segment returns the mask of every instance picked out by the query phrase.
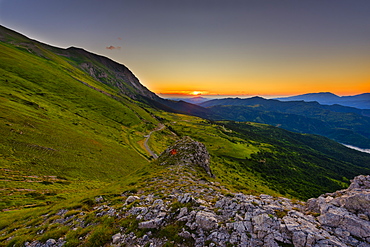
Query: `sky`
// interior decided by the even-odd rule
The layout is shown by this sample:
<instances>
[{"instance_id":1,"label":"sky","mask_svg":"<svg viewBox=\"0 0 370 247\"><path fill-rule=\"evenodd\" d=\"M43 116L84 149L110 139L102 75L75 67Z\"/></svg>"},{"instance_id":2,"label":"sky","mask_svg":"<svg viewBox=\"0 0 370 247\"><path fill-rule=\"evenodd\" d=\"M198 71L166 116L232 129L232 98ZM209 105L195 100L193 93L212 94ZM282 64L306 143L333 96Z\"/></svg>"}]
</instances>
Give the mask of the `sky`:
<instances>
[{"instance_id":1,"label":"sky","mask_svg":"<svg viewBox=\"0 0 370 247\"><path fill-rule=\"evenodd\" d=\"M252 96L278 96L320 92L330 92L340 95L351 95L370 92L370 0L364 0L212 0L44 0L0 0L0 24L19 32L33 39L55 46L65 48L75 46L110 58L127 66L147 88L158 94L227 95Z\"/></svg>"}]
</instances>

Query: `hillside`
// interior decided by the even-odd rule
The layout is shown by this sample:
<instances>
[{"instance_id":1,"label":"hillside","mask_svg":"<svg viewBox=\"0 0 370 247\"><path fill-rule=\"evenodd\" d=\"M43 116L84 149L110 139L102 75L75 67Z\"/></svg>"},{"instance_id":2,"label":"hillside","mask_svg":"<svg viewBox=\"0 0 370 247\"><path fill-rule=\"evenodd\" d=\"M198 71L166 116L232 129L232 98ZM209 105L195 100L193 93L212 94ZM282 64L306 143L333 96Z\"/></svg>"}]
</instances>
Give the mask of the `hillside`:
<instances>
[{"instance_id":1,"label":"hillside","mask_svg":"<svg viewBox=\"0 0 370 247\"><path fill-rule=\"evenodd\" d=\"M321 104L329 105L338 104L340 105L353 107L361 109L370 109L370 93L366 93L357 95L349 96L338 96L334 94L326 92L327 93L321 92L323 93L312 93L294 96L289 97L277 98L275 99L282 101L297 101L302 100L308 102L312 101L316 101Z\"/></svg>"},{"instance_id":2,"label":"hillside","mask_svg":"<svg viewBox=\"0 0 370 247\"><path fill-rule=\"evenodd\" d=\"M370 190L370 176L359 176L353 179L351 185L344 190L325 194L306 202L262 194L258 196L240 193L233 193L207 175L205 168L210 168L204 158L210 157L203 145L188 138L184 138L167 149L159 159L159 165L163 167L160 172L151 177L146 175L131 189L115 194L104 192L95 197L73 202L66 206L24 212L21 217L15 212L10 212L4 218L12 223L12 231L0 230L7 246L38 246L42 247L71 246L240 246L366 246L370 243L367 237L370 232L368 210ZM175 155L172 150L178 150ZM162 185L159 189L158 184Z\"/></svg>"},{"instance_id":3,"label":"hillside","mask_svg":"<svg viewBox=\"0 0 370 247\"><path fill-rule=\"evenodd\" d=\"M316 102L290 101L283 102L271 99L270 100L259 97L252 98L242 99L234 98L211 100L200 105L209 109L214 114L220 116L218 119L241 121L249 121L269 124L300 133L306 133L322 135L339 142L363 148L370 148L370 122L369 111L355 108L336 105L330 106L322 105Z\"/></svg>"},{"instance_id":4,"label":"hillside","mask_svg":"<svg viewBox=\"0 0 370 247\"><path fill-rule=\"evenodd\" d=\"M201 107L184 102L179 102L171 100L162 99L142 85L135 75L125 66L103 56L91 53L81 48L71 47L67 49L63 49L44 44L34 40L29 39L23 35L6 28L0 25L0 41L13 45L19 49L33 54L39 57L53 61L57 63L62 63L65 69L71 69L72 65L74 71L78 69L79 73L84 72L85 76L90 76L89 82L84 81L84 79L75 74L70 74L74 79L94 89L107 93L106 90L110 93L114 92L113 95L127 96L132 99L140 101L150 105L155 108L173 112L207 116L209 113Z\"/></svg>"},{"instance_id":5,"label":"hillside","mask_svg":"<svg viewBox=\"0 0 370 247\"><path fill-rule=\"evenodd\" d=\"M324 191L332 191L342 188L348 183L349 179L357 174L366 174L370 172L368 163L370 155L348 149L342 145L321 136L296 134L282 129L267 125L248 122L241 122L219 121L214 122L193 117L162 115L161 118L167 119L167 127L179 136L188 136L205 144L212 158L211 166L217 179L221 180L223 184L238 191L244 190L253 193L259 191L269 194L277 192L286 196L292 195L297 198L306 199L317 196Z\"/></svg>"},{"instance_id":6,"label":"hillside","mask_svg":"<svg viewBox=\"0 0 370 247\"><path fill-rule=\"evenodd\" d=\"M216 211L231 203L232 198L254 209L252 216L276 218L274 225L292 208L292 214L305 213L294 208L304 205L298 199L303 200L348 187L351 179L358 175L370 173L370 155L349 149L333 141L319 136L297 134L268 125L248 122L217 121L181 114L179 112L208 116L213 116L208 109L183 102L163 100L140 84L138 80L126 67L108 59L77 48L60 49L31 40L6 28L0 27L0 162L0 246L99 246L122 243L150 245L149 238L155 246L196 243L203 245L218 241L222 247L233 241L229 231L224 240L202 238L212 230L192 225L197 214L201 211L195 223L202 226L202 219L209 220L211 211L217 214L221 234L228 232L225 226L240 220L237 215L242 212ZM364 235L351 232L354 237L338 240L333 231L325 230L320 236L332 236L330 241L352 242ZM265 207L268 201L285 204L275 212ZM291 232L275 242L288 244L294 241ZM179 222L173 217L178 217L182 209L182 216L192 215L187 222ZM154 159L147 149L145 143L156 154L162 154L159 159ZM251 243L260 243L261 238L250 235ZM186 232L197 235L190 238Z\"/></svg>"}]
</instances>

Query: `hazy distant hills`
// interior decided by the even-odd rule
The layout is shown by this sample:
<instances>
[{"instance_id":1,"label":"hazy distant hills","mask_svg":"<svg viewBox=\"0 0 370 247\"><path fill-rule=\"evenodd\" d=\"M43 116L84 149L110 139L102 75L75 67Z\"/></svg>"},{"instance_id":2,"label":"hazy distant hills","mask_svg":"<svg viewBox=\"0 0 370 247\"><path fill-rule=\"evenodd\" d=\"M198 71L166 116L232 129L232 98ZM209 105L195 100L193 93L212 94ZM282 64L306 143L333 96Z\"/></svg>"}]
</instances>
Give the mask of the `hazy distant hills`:
<instances>
[{"instance_id":1,"label":"hazy distant hills","mask_svg":"<svg viewBox=\"0 0 370 247\"><path fill-rule=\"evenodd\" d=\"M307 102L312 101L316 101L321 104L329 105L338 104L345 106L349 106L358 108L363 109L370 109L370 93L366 93L352 96L338 96L332 93L328 92L322 92L320 93L311 93L300 95L288 97L279 98L275 98L278 100L285 101L291 101L302 100Z\"/></svg>"},{"instance_id":2,"label":"hazy distant hills","mask_svg":"<svg viewBox=\"0 0 370 247\"><path fill-rule=\"evenodd\" d=\"M224 119L239 121L249 121L269 124L289 130L297 132L323 135L339 142L352 145L363 148L370 148L370 110L336 105L329 106L320 104L316 102L292 101L280 101L272 99L266 99L258 97L244 99L234 98L211 100L200 104L201 106L208 107L213 114L220 116Z\"/></svg>"},{"instance_id":3,"label":"hazy distant hills","mask_svg":"<svg viewBox=\"0 0 370 247\"><path fill-rule=\"evenodd\" d=\"M193 104L200 104L204 102L211 100L203 97L192 97L190 98L170 98L173 100L178 101L182 101L187 102Z\"/></svg>"},{"instance_id":4,"label":"hazy distant hills","mask_svg":"<svg viewBox=\"0 0 370 247\"><path fill-rule=\"evenodd\" d=\"M253 106L253 108L262 108L271 110L284 112L291 113L300 113L305 115L308 114L312 114L312 111L308 111L308 109L316 111L318 110L316 109L332 111L334 112L351 113L355 113L361 115L370 117L370 109L358 109L358 108L339 105L324 105L320 103L313 101L306 102L301 100L289 101L283 101L275 99L266 99L256 96L258 97L247 98L243 99L237 98L231 98L217 99L211 100L198 104L199 106L206 107L214 106L219 105L230 105L228 106L236 105L240 105ZM300 111L307 111L308 112L303 113Z\"/></svg>"}]
</instances>

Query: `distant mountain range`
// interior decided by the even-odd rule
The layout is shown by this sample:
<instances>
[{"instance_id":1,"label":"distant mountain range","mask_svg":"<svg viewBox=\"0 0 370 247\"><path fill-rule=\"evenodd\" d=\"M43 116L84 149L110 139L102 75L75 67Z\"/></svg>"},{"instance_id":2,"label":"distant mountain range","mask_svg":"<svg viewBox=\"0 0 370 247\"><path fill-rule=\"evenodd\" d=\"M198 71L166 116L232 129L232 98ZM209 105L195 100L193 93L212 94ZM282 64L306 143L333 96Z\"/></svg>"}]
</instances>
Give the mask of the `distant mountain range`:
<instances>
[{"instance_id":1,"label":"distant mountain range","mask_svg":"<svg viewBox=\"0 0 370 247\"><path fill-rule=\"evenodd\" d=\"M370 148L370 110L337 105L322 105L317 102L291 101L281 101L273 99L266 99L258 97L244 99L236 98L231 98L212 100L199 104L209 109L215 119L220 120L248 121L268 124L283 128L292 131L303 133L317 134L325 136L342 143L353 145L362 148Z\"/></svg>"},{"instance_id":2,"label":"distant mountain range","mask_svg":"<svg viewBox=\"0 0 370 247\"><path fill-rule=\"evenodd\" d=\"M210 99L202 97L192 97L190 98L171 98L171 100L180 101L189 102L187 103L195 104L199 104L210 100Z\"/></svg>"},{"instance_id":3,"label":"distant mountain range","mask_svg":"<svg viewBox=\"0 0 370 247\"><path fill-rule=\"evenodd\" d=\"M278 98L275 99L279 100L284 101L293 101L302 100L307 102L316 101L321 104L329 105L338 104L345 106L349 106L354 107L361 109L370 109L370 93L365 93L357 95L351 96L339 96L329 92L322 92L318 93L311 93L300 95L288 97Z\"/></svg>"}]
</instances>

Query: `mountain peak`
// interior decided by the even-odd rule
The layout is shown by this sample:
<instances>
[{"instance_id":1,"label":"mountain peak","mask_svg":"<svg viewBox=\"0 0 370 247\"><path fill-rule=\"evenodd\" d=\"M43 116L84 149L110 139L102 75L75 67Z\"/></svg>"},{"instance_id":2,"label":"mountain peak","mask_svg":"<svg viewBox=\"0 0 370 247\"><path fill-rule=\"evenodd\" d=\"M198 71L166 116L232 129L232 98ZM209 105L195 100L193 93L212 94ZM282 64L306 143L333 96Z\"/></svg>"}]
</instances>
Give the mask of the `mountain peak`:
<instances>
[{"instance_id":1,"label":"mountain peak","mask_svg":"<svg viewBox=\"0 0 370 247\"><path fill-rule=\"evenodd\" d=\"M348 106L357 108L362 109L370 109L370 95L369 93L365 93L357 95L349 96L339 96L334 94L330 92L321 92L319 93L311 93L294 96L289 97L277 98L275 99L282 101L298 101L296 100L302 101L300 100L307 101L316 101L321 104L329 105L338 104L344 106Z\"/></svg>"},{"instance_id":2,"label":"mountain peak","mask_svg":"<svg viewBox=\"0 0 370 247\"><path fill-rule=\"evenodd\" d=\"M80 47L70 46L72 47L69 47L65 50L74 50L88 52L86 50Z\"/></svg>"},{"instance_id":3,"label":"mountain peak","mask_svg":"<svg viewBox=\"0 0 370 247\"><path fill-rule=\"evenodd\" d=\"M320 97L335 98L339 98L341 97L337 95L330 92L320 92L318 93L309 93L301 95L295 96L297 97L301 96L310 97L316 97L314 98ZM293 97L295 97L294 95Z\"/></svg>"}]
</instances>

